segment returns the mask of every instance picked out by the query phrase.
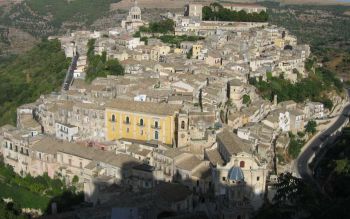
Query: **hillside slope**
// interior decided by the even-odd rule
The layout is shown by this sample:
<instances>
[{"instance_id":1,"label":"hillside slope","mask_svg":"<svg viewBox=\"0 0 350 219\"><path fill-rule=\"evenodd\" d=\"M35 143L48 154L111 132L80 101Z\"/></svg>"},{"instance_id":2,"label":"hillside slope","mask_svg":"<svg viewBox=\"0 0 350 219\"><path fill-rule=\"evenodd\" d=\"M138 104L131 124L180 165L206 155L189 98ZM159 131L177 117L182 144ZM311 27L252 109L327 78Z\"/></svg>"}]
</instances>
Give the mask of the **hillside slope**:
<instances>
[{"instance_id":1,"label":"hillside slope","mask_svg":"<svg viewBox=\"0 0 350 219\"><path fill-rule=\"evenodd\" d=\"M8 123L15 124L16 114L16 109L19 105L35 101L41 94L48 93L57 89L61 85L70 62L65 56L61 48L59 41L44 41L40 43L27 52L16 57L0 61L0 125Z\"/></svg>"}]
</instances>

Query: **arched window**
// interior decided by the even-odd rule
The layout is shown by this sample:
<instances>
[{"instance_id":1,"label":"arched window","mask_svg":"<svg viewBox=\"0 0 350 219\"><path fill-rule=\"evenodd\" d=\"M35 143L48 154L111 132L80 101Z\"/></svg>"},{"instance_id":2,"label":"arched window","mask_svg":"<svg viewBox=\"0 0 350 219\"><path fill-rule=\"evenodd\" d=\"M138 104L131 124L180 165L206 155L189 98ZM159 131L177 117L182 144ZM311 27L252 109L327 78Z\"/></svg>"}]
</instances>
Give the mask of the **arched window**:
<instances>
[{"instance_id":1,"label":"arched window","mask_svg":"<svg viewBox=\"0 0 350 219\"><path fill-rule=\"evenodd\" d=\"M240 161L240 167L243 168L245 167L245 162L244 161Z\"/></svg>"},{"instance_id":2,"label":"arched window","mask_svg":"<svg viewBox=\"0 0 350 219\"><path fill-rule=\"evenodd\" d=\"M142 120L141 118L139 124L140 122L140 126L143 126L144 124L143 118Z\"/></svg>"},{"instance_id":3,"label":"arched window","mask_svg":"<svg viewBox=\"0 0 350 219\"><path fill-rule=\"evenodd\" d=\"M159 139L159 135L158 131L155 131L155 140L158 140Z\"/></svg>"},{"instance_id":4,"label":"arched window","mask_svg":"<svg viewBox=\"0 0 350 219\"><path fill-rule=\"evenodd\" d=\"M158 129L158 121L155 121L154 125L156 129L157 127Z\"/></svg>"},{"instance_id":5,"label":"arched window","mask_svg":"<svg viewBox=\"0 0 350 219\"><path fill-rule=\"evenodd\" d=\"M182 121L181 124L181 129L185 129L185 121Z\"/></svg>"},{"instance_id":6,"label":"arched window","mask_svg":"<svg viewBox=\"0 0 350 219\"><path fill-rule=\"evenodd\" d=\"M128 116L126 118L126 122L125 120L126 124L128 124L130 123L130 120Z\"/></svg>"},{"instance_id":7,"label":"arched window","mask_svg":"<svg viewBox=\"0 0 350 219\"><path fill-rule=\"evenodd\" d=\"M117 121L115 119L115 115L113 114L111 118L111 121L113 122Z\"/></svg>"}]
</instances>

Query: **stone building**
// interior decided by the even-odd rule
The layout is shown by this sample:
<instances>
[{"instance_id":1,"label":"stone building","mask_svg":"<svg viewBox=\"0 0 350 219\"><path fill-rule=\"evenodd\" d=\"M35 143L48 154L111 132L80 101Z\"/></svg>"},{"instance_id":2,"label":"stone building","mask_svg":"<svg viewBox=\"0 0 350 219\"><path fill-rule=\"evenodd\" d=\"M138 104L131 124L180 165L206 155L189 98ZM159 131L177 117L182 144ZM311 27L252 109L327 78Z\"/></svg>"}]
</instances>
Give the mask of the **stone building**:
<instances>
[{"instance_id":1,"label":"stone building","mask_svg":"<svg viewBox=\"0 0 350 219\"><path fill-rule=\"evenodd\" d=\"M122 28L128 31L132 31L130 32L136 31L139 27L144 25L145 23L142 19L141 14L141 10L139 6L138 8L137 1L135 0L134 2L134 6L130 8L129 13L125 20L122 20L121 24Z\"/></svg>"}]
</instances>

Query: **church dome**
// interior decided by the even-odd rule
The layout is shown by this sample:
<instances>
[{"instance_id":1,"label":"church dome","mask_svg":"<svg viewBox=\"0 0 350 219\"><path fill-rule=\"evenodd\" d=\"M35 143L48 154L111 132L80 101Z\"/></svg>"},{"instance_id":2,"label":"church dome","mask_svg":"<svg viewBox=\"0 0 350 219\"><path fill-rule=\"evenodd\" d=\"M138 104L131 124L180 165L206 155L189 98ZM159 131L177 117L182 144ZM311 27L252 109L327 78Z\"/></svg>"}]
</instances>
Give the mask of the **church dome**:
<instances>
[{"instance_id":1,"label":"church dome","mask_svg":"<svg viewBox=\"0 0 350 219\"><path fill-rule=\"evenodd\" d=\"M229 171L228 175L228 179L232 181L244 181L244 175L242 169L239 167L233 166L235 167L232 167Z\"/></svg>"},{"instance_id":2,"label":"church dome","mask_svg":"<svg viewBox=\"0 0 350 219\"><path fill-rule=\"evenodd\" d=\"M130 13L133 14L141 14L141 10L138 6L134 6L130 9Z\"/></svg>"}]
</instances>

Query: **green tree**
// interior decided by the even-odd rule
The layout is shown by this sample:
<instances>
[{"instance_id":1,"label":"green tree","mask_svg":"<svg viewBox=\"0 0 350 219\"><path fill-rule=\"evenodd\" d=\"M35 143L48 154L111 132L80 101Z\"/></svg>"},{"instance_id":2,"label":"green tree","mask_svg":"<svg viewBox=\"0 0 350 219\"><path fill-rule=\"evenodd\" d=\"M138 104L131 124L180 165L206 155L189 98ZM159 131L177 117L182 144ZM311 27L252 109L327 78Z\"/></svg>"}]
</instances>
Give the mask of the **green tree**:
<instances>
[{"instance_id":1,"label":"green tree","mask_svg":"<svg viewBox=\"0 0 350 219\"><path fill-rule=\"evenodd\" d=\"M72 183L75 184L79 182L79 177L76 175L75 174L72 180Z\"/></svg>"},{"instance_id":2,"label":"green tree","mask_svg":"<svg viewBox=\"0 0 350 219\"><path fill-rule=\"evenodd\" d=\"M192 47L186 55L187 59L191 59L193 55L193 50Z\"/></svg>"},{"instance_id":3,"label":"green tree","mask_svg":"<svg viewBox=\"0 0 350 219\"><path fill-rule=\"evenodd\" d=\"M211 8L212 7L206 6L204 6L202 10L202 19L205 20L212 20L214 16L213 12Z\"/></svg>"},{"instance_id":4,"label":"green tree","mask_svg":"<svg viewBox=\"0 0 350 219\"><path fill-rule=\"evenodd\" d=\"M165 19L167 20L162 20L158 22L151 22L148 29L143 29L143 30L147 30L143 32L161 33L165 34L166 33L170 33L174 32L175 28L175 24L173 20L169 19ZM141 30L142 32L142 29L140 29Z\"/></svg>"},{"instance_id":5,"label":"green tree","mask_svg":"<svg viewBox=\"0 0 350 219\"><path fill-rule=\"evenodd\" d=\"M288 154L294 159L296 159L300 153L302 147L304 146L305 142L304 140L297 138L298 137L291 133L289 134L290 140L290 142L288 146Z\"/></svg>"},{"instance_id":6,"label":"green tree","mask_svg":"<svg viewBox=\"0 0 350 219\"><path fill-rule=\"evenodd\" d=\"M61 49L61 43L57 40L50 41L44 40L35 46L30 50L22 54L8 60L0 63L0 116L0 126L7 123L16 124L16 108L20 105L34 101L41 95L57 90L61 87L71 59L66 58L64 53Z\"/></svg>"},{"instance_id":7,"label":"green tree","mask_svg":"<svg viewBox=\"0 0 350 219\"><path fill-rule=\"evenodd\" d=\"M209 5L211 6L204 6L202 9L202 16L203 20L214 20L227 21L248 22L266 22L268 19L268 14L264 11L259 12L261 13L252 12L254 13L247 13L246 11L242 10L238 12L229 10L225 8L220 4L216 2L211 4Z\"/></svg>"},{"instance_id":8,"label":"green tree","mask_svg":"<svg viewBox=\"0 0 350 219\"><path fill-rule=\"evenodd\" d=\"M312 120L310 120L305 127L305 131L309 133L314 134L316 133L316 129L317 125L316 121Z\"/></svg>"},{"instance_id":9,"label":"green tree","mask_svg":"<svg viewBox=\"0 0 350 219\"><path fill-rule=\"evenodd\" d=\"M124 73L124 68L119 62L117 59L112 59L114 60L108 60L106 64L106 70L110 73L108 74L115 75L123 75Z\"/></svg>"},{"instance_id":10,"label":"green tree","mask_svg":"<svg viewBox=\"0 0 350 219\"><path fill-rule=\"evenodd\" d=\"M139 39L145 43L145 45L148 45L148 37L142 37Z\"/></svg>"},{"instance_id":11,"label":"green tree","mask_svg":"<svg viewBox=\"0 0 350 219\"><path fill-rule=\"evenodd\" d=\"M333 108L333 104L331 100L327 98L321 100L319 101L323 103L325 108L329 110L331 110Z\"/></svg>"},{"instance_id":12,"label":"green tree","mask_svg":"<svg viewBox=\"0 0 350 219\"><path fill-rule=\"evenodd\" d=\"M249 95L248 94L244 94L246 95L243 95L243 104L250 104L251 100Z\"/></svg>"},{"instance_id":13,"label":"green tree","mask_svg":"<svg viewBox=\"0 0 350 219\"><path fill-rule=\"evenodd\" d=\"M124 68L119 62L117 59L111 59L107 61L107 57L106 52L102 52L102 55L95 55L94 52L95 44L95 40L93 39L89 40L87 46L88 46L87 57L88 61L87 59L88 64L86 80L90 82L96 78L97 77L107 77L107 75L123 75L124 73Z\"/></svg>"}]
</instances>

